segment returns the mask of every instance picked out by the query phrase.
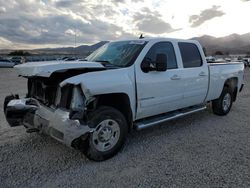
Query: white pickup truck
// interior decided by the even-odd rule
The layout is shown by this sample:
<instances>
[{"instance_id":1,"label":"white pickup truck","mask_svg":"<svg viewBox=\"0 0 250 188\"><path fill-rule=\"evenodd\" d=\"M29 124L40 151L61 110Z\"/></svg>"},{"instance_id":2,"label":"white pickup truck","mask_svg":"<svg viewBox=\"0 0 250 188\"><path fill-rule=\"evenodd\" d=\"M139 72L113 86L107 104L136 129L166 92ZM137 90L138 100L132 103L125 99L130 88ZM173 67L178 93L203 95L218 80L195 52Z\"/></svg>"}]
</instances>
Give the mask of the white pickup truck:
<instances>
[{"instance_id":1,"label":"white pickup truck","mask_svg":"<svg viewBox=\"0 0 250 188\"><path fill-rule=\"evenodd\" d=\"M20 99L18 95L7 96L4 103L4 110L6 118L10 126L24 125L29 133L36 132L48 134L57 140L82 151L88 158L98 161L108 159L117 153L124 144L128 132L133 129L140 130L176 118L206 109L206 104L211 101L213 112L218 115L225 115L230 111L232 104L243 87L243 78L244 64L239 62L233 63L219 63L207 64L201 45L197 41L160 38L145 38L143 39L109 42L94 52L83 61L62 62L58 61L52 62L30 63L15 66L20 75L28 79L28 92L26 97Z\"/></svg>"}]
</instances>

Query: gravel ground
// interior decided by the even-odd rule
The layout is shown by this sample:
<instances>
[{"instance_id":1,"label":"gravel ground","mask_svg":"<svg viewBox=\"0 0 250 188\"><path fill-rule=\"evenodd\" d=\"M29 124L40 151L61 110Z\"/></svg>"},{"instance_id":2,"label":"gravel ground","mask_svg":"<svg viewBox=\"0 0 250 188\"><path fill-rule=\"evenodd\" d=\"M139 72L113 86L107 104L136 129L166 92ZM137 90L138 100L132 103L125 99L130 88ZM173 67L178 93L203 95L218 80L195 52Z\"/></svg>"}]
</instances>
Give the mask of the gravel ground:
<instances>
[{"instance_id":1,"label":"gravel ground","mask_svg":"<svg viewBox=\"0 0 250 188\"><path fill-rule=\"evenodd\" d=\"M17 76L13 69L0 69L0 187L116 187L235 187L250 187L250 119L249 114L250 106L250 69L246 70L246 85L243 92L239 96L231 111L227 116L221 117L213 115L210 108L206 111L163 124L157 127L139 132L134 131L130 134L123 150L117 155L111 159L103 162L93 162L86 159L84 155L77 151L61 144L49 137L36 134L37 133L28 134L23 127L9 128L3 114L3 103L4 97L10 93L18 93L25 94L26 90L26 80Z\"/></svg>"}]
</instances>

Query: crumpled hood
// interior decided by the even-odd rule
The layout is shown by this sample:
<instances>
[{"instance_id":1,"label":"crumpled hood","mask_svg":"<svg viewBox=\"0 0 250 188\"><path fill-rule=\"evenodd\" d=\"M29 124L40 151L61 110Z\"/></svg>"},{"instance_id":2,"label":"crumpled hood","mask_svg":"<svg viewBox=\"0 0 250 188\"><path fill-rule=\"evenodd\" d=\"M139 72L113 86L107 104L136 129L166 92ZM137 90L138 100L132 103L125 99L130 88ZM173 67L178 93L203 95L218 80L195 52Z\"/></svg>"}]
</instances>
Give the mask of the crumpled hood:
<instances>
[{"instance_id":1,"label":"crumpled hood","mask_svg":"<svg viewBox=\"0 0 250 188\"><path fill-rule=\"evenodd\" d=\"M43 62L35 62L27 63L15 66L14 68L18 71L19 75L27 77L36 76L46 77L50 77L52 73L57 72L62 72L66 71L70 69L82 69L86 68L95 69L104 69L104 66L101 64L96 62L78 61L47 61Z\"/></svg>"}]
</instances>

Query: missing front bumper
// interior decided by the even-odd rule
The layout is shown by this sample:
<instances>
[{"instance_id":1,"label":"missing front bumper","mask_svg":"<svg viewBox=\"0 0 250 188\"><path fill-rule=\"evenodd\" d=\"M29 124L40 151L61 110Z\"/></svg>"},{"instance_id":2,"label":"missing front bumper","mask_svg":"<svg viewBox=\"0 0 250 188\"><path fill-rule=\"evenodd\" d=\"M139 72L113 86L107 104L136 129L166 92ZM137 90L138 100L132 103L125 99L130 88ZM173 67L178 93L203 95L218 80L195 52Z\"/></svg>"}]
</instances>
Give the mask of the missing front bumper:
<instances>
[{"instance_id":1,"label":"missing front bumper","mask_svg":"<svg viewBox=\"0 0 250 188\"><path fill-rule=\"evenodd\" d=\"M48 107L41 104L36 100L31 98L17 99L20 97L12 97L8 96L5 100L5 107L4 105L6 119L11 127L22 125L29 129L38 129L39 132L47 134L59 141L64 143L67 145L71 146L73 141L79 138L84 135L93 131L94 130L87 125L83 124L78 120L73 120L69 118L70 112L63 109L53 109Z\"/></svg>"}]
</instances>

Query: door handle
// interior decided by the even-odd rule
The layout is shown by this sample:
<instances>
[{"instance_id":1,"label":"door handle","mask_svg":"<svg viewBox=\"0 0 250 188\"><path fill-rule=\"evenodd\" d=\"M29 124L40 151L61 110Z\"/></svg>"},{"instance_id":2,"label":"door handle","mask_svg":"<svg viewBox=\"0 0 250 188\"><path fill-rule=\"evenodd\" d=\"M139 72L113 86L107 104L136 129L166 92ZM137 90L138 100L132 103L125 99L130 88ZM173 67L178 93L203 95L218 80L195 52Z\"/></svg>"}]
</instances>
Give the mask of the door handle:
<instances>
[{"instance_id":1,"label":"door handle","mask_svg":"<svg viewBox=\"0 0 250 188\"><path fill-rule=\"evenodd\" d=\"M171 78L171 80L180 80L182 78L177 75L173 75Z\"/></svg>"},{"instance_id":2,"label":"door handle","mask_svg":"<svg viewBox=\"0 0 250 188\"><path fill-rule=\"evenodd\" d=\"M207 76L207 74L206 73L202 71L199 75L200 76Z\"/></svg>"}]
</instances>

